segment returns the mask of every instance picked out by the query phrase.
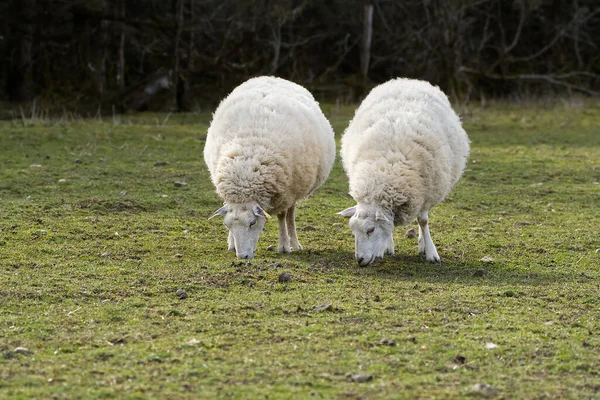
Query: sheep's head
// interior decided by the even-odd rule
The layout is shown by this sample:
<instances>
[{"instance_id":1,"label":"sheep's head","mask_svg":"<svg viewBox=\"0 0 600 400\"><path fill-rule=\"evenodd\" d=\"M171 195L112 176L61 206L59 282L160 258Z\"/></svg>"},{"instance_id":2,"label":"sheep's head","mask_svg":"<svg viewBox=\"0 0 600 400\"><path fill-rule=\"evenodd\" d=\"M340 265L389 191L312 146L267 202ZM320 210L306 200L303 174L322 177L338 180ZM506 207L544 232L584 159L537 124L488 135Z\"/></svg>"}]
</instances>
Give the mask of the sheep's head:
<instances>
[{"instance_id":1,"label":"sheep's head","mask_svg":"<svg viewBox=\"0 0 600 400\"><path fill-rule=\"evenodd\" d=\"M228 228L230 232L228 241L230 250L235 250L237 257L241 259L252 259L254 255L260 235L264 227L266 219L269 215L255 202L251 202L240 204L226 204L218 210L215 213L211 218L220 215L224 215L224 225Z\"/></svg>"},{"instance_id":2,"label":"sheep's head","mask_svg":"<svg viewBox=\"0 0 600 400\"><path fill-rule=\"evenodd\" d=\"M394 226L392 213L386 212L379 207L369 204L358 204L337 214L350 218L349 222L349 226L355 237L355 256L356 260L360 266L366 266L376 259L381 258L386 254L393 254L394 250L393 239L393 232Z\"/></svg>"}]
</instances>

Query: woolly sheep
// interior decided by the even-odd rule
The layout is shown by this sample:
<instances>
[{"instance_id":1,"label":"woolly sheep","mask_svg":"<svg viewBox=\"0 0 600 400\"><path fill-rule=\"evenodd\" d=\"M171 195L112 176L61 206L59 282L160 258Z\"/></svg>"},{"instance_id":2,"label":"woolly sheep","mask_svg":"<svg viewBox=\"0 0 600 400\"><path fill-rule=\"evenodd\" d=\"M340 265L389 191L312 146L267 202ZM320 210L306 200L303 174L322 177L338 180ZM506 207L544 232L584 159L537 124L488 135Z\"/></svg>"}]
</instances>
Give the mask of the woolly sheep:
<instances>
[{"instance_id":1,"label":"woolly sheep","mask_svg":"<svg viewBox=\"0 0 600 400\"><path fill-rule=\"evenodd\" d=\"M349 225L355 236L355 258L360 266L366 266L376 259L394 253L393 230L395 225L406 225L417 218L419 226L418 250L431 262L441 262L431 237L428 225L428 211L443 200L450 192L461 176L469 153L469 140L446 96L440 89L424 81L398 78L375 87L363 101L342 137L341 154L344 168L349 178L350 194L358 204L339 213L350 218Z\"/></svg>"},{"instance_id":2,"label":"woolly sheep","mask_svg":"<svg viewBox=\"0 0 600 400\"><path fill-rule=\"evenodd\" d=\"M279 224L278 252L285 253L302 248L297 237L295 222L295 205L297 200L310 196L327 178L335 158L335 144L333 130L311 94L303 87L283 79L272 77L258 77L249 80L234 89L218 106L208 131L204 155L216 191L225 203L211 218L218 215L225 215L224 224L229 228L228 249L236 252L237 258L253 258L260 234L270 213L277 215Z\"/></svg>"}]
</instances>

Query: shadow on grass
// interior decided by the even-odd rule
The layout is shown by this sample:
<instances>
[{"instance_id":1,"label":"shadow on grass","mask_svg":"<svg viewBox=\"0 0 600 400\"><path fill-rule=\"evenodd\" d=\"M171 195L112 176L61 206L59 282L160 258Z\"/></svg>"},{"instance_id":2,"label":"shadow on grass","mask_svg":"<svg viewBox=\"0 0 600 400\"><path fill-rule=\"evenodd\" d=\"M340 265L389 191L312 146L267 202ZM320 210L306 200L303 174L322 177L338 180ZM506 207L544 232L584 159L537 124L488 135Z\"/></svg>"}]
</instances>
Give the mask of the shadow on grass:
<instances>
[{"instance_id":1,"label":"shadow on grass","mask_svg":"<svg viewBox=\"0 0 600 400\"><path fill-rule=\"evenodd\" d=\"M398 254L381 259L366 267L360 267L355 261L353 252L345 250L333 250L318 252L309 252L305 250L285 255L278 255L283 260L291 260L315 267L317 271L324 273L332 273L358 277L362 279L368 278L385 279L412 282L439 283L457 283L465 285L477 285L494 286L517 285L538 286L555 284L559 282L566 284L586 281L592 278L573 271L550 268L520 266L499 262L492 263L474 260L443 259L441 263L431 263L426 261L423 256L417 254L413 255Z\"/></svg>"}]
</instances>

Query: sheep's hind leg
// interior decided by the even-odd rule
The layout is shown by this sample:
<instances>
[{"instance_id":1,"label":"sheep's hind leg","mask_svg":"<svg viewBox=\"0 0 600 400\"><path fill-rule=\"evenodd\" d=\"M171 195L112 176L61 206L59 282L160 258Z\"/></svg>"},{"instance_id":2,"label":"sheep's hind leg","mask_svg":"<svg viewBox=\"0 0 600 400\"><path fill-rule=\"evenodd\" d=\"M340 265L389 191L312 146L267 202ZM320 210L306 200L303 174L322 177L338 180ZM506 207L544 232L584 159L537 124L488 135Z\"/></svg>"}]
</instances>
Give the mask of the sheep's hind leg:
<instances>
[{"instance_id":1,"label":"sheep's hind leg","mask_svg":"<svg viewBox=\"0 0 600 400\"><path fill-rule=\"evenodd\" d=\"M228 240L228 251L234 252L236 251L235 247L235 243L233 235L231 231L229 231Z\"/></svg>"},{"instance_id":2,"label":"sheep's hind leg","mask_svg":"<svg viewBox=\"0 0 600 400\"><path fill-rule=\"evenodd\" d=\"M435 246L431 238L428 223L428 212L424 211L418 218L419 228L419 236L418 245L419 253L425 255L427 261L432 262L442 262L438 254Z\"/></svg>"},{"instance_id":3,"label":"sheep's hind leg","mask_svg":"<svg viewBox=\"0 0 600 400\"><path fill-rule=\"evenodd\" d=\"M291 249L290 248L290 239L287 228L286 224L287 210L281 213L277 216L279 224L279 230L278 253L290 253Z\"/></svg>"},{"instance_id":4,"label":"sheep's hind leg","mask_svg":"<svg viewBox=\"0 0 600 400\"><path fill-rule=\"evenodd\" d=\"M296 230L295 217L295 204L288 208L287 211L286 220L288 233L290 238L291 249L296 250L302 250L302 247L298 239Z\"/></svg>"}]
</instances>

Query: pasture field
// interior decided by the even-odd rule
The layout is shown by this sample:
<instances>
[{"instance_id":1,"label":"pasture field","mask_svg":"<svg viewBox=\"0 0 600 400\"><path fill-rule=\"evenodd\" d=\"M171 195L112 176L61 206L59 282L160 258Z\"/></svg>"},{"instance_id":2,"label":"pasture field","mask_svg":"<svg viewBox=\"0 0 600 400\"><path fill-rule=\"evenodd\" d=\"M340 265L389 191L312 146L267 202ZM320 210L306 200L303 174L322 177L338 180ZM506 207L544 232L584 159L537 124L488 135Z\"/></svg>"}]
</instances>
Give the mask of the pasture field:
<instances>
[{"instance_id":1,"label":"pasture field","mask_svg":"<svg viewBox=\"0 0 600 400\"><path fill-rule=\"evenodd\" d=\"M600 240L600 108L599 104L500 105L462 110L461 115L473 145L467 171L449 198L430 213L431 231L443 263L429 264L417 254L417 241L406 237L408 226L395 228L396 255L361 269L353 259L354 241L345 220L335 213L353 204L339 160L324 187L296 208L302 251L283 256L267 249L277 241L277 221L268 221L254 260L237 261L226 249L227 232L220 220L206 220L220 205L201 157L210 113L172 115L142 114L103 119L28 119L0 122L0 399L119 398L123 399L280 398L370 399L374 398L441 399L449 398L600 399ZM339 138L355 108L322 105Z\"/></svg>"}]
</instances>

